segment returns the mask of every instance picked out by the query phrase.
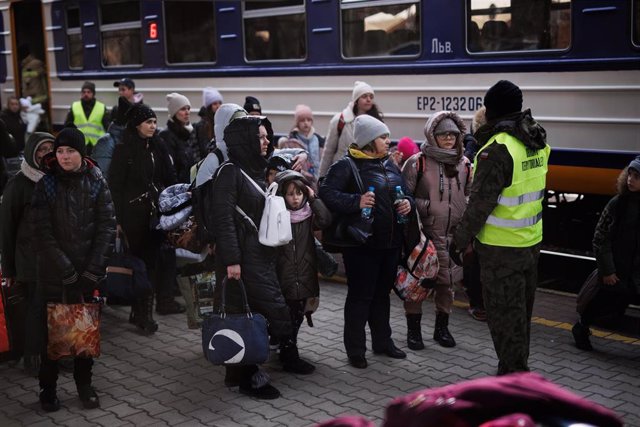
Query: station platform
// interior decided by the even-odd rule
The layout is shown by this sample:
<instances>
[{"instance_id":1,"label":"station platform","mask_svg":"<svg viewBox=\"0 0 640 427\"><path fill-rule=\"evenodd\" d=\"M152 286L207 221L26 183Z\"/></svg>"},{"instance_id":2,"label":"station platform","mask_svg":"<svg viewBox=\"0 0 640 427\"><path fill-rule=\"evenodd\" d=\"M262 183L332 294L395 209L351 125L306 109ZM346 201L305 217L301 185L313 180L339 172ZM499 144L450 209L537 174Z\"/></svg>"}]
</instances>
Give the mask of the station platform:
<instances>
[{"instance_id":1,"label":"station platform","mask_svg":"<svg viewBox=\"0 0 640 427\"><path fill-rule=\"evenodd\" d=\"M283 372L274 353L265 368L282 395L278 400L264 401L252 399L224 386L224 369L209 364L203 357L199 330L187 330L185 315L156 316L160 330L151 337L140 336L128 322L129 307L107 306L103 313L102 355L94 366L94 384L100 397L101 407L92 411L82 409L71 373L61 372L58 394L63 407L56 413L43 413L38 405L38 380L26 376L18 366L0 365L0 426L198 426L309 426L341 415L361 415L381 426L386 405L394 398L414 391L496 374L497 362L487 325L469 317L464 299L457 300L450 321L450 329L457 342L455 348L441 348L431 338L435 316L432 301L424 302L423 332L427 349L412 352L406 348L406 325L401 301L393 294L391 316L395 344L409 354L406 360L396 360L367 352L369 367L363 370L353 368L348 363L342 343L343 312L346 287L343 283L322 281L320 309L314 314L314 328L303 325L299 338L300 354L318 367L312 375L298 376ZM630 426L640 426L640 338L637 334L609 332L603 329L594 330L593 342L595 352L583 352L574 347L570 329L575 319L575 296L539 291L537 295L532 326L530 366L532 370L561 386L613 410Z\"/></svg>"}]
</instances>

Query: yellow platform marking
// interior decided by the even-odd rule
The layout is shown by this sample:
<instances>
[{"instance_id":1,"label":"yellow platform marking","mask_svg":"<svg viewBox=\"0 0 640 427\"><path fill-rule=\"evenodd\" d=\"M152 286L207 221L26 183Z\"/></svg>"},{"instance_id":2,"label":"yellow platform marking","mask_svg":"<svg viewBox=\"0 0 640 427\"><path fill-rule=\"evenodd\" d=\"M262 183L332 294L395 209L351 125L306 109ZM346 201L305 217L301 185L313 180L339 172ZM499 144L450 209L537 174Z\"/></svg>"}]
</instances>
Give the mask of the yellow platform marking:
<instances>
[{"instance_id":1,"label":"yellow platform marking","mask_svg":"<svg viewBox=\"0 0 640 427\"><path fill-rule=\"evenodd\" d=\"M619 333L605 331L593 328L591 327L592 335L596 337L633 345L640 345L640 339L638 338L630 337L618 334ZM556 321L534 316L532 319L532 323L564 330L571 331L573 325L569 323ZM468 303L458 301L454 301L453 305L460 308L466 309L469 307Z\"/></svg>"}]
</instances>

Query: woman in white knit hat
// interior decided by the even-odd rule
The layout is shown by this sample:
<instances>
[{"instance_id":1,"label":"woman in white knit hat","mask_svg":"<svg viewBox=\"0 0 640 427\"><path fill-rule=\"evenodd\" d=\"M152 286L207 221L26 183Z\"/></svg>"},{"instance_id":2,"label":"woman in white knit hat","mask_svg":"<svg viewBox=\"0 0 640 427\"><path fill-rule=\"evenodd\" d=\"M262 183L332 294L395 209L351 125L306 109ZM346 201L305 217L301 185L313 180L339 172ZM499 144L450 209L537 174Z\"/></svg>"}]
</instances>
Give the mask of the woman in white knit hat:
<instances>
[{"instance_id":1,"label":"woman in white knit hat","mask_svg":"<svg viewBox=\"0 0 640 427\"><path fill-rule=\"evenodd\" d=\"M200 157L203 158L209 153L212 145L211 143L215 136L214 131L214 120L216 112L224 102L223 97L219 91L212 87L204 87L202 95L202 106L197 114L201 119L195 124L195 128L200 150Z\"/></svg>"},{"instance_id":2,"label":"woman in white knit hat","mask_svg":"<svg viewBox=\"0 0 640 427\"><path fill-rule=\"evenodd\" d=\"M191 105L188 98L178 93L174 92L166 96L168 104L168 119L166 128L161 131L159 135L164 141L173 160L178 182L185 183L190 183L190 168L200 160L200 155L197 141L193 125L190 122L190 113Z\"/></svg>"},{"instance_id":3,"label":"woman in white knit hat","mask_svg":"<svg viewBox=\"0 0 640 427\"><path fill-rule=\"evenodd\" d=\"M356 81L352 93L352 99L343 111L337 114L331 119L327 133L326 139L319 170L319 176L321 177L325 175L332 164L342 158L346 153L350 145L355 142L353 122L356 117L363 114L367 114L381 121L382 121L382 115L378 107L374 102L374 91L372 87L366 83L361 81Z\"/></svg>"}]
</instances>

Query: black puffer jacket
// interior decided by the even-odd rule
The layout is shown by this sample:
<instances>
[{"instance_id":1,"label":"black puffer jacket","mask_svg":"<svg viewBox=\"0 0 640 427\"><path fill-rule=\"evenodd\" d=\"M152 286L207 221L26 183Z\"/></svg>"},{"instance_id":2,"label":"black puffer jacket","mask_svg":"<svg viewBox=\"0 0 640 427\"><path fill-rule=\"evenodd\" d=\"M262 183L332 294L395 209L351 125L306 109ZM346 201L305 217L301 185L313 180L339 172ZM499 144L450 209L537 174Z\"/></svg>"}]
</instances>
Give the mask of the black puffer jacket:
<instances>
[{"instance_id":1,"label":"black puffer jacket","mask_svg":"<svg viewBox=\"0 0 640 427\"><path fill-rule=\"evenodd\" d=\"M60 300L62 293L62 281L85 272L98 277L104 277L108 258L111 254L115 231L115 221L113 204L107 184L100 171L90 160L85 159L82 168L77 172L65 172L58 166L54 155L46 161L51 171L35 185L31 210L35 233L38 239L37 250L37 277L40 289L44 291L47 300Z\"/></svg>"},{"instance_id":2,"label":"black puffer jacket","mask_svg":"<svg viewBox=\"0 0 640 427\"><path fill-rule=\"evenodd\" d=\"M215 197L209 201L206 209L212 209L215 227L216 245L216 262L226 271L226 267L237 264L241 265L241 275L246 288L251 309L264 315L269 321L272 334L283 337L292 334L291 319L276 276L275 249L261 245L258 240L258 234L251 224L235 210L237 204L258 227L265 204L265 196L242 174L242 170L264 189L264 170L267 164L266 159L260 155L260 142L257 137L261 120L255 117L247 117L234 120L227 127L224 134L224 139L228 147L229 161L221 164L214 186ZM230 310L241 311L236 299L230 305Z\"/></svg>"},{"instance_id":3,"label":"black puffer jacket","mask_svg":"<svg viewBox=\"0 0 640 427\"><path fill-rule=\"evenodd\" d=\"M356 159L351 157L358 168L365 192L369 186L374 187L375 203L373 214L372 237L364 244L368 247L380 249L401 247L403 236L403 226L396 222L397 218L394 206L395 196L395 187L399 185L405 194L409 194L406 188L400 171L394 162L387 159ZM326 206L333 212L343 215L352 215L356 216L360 214L359 204L361 195L357 188L348 159L344 158L332 164L319 188L319 194ZM415 208L414 201L410 196L404 196L411 202L412 210Z\"/></svg>"},{"instance_id":4,"label":"black puffer jacket","mask_svg":"<svg viewBox=\"0 0 640 427\"><path fill-rule=\"evenodd\" d=\"M135 130L126 129L122 141L116 145L109 171L109 185L113 198L117 220L126 233L132 252L137 256L143 258L148 265L153 264L155 257L155 250L161 241L151 229L153 204L157 204L159 193L165 188L176 183L175 171L166 147L157 135L149 139L141 139ZM148 192L148 198L144 196Z\"/></svg>"},{"instance_id":5,"label":"black puffer jacket","mask_svg":"<svg viewBox=\"0 0 640 427\"><path fill-rule=\"evenodd\" d=\"M27 125L22 119L19 111L14 113L7 109L5 109L0 112L0 118L4 123L7 132L12 135L14 139L13 144L7 144L3 143L1 147L1 154L5 157L16 157L25 148L25 140Z\"/></svg>"},{"instance_id":6,"label":"black puffer jacket","mask_svg":"<svg viewBox=\"0 0 640 427\"><path fill-rule=\"evenodd\" d=\"M195 130L190 131L183 126L169 119L166 128L159 133L160 138L164 141L173 160L178 182L185 183L190 183L190 168L200 160L200 152L196 138Z\"/></svg>"}]
</instances>

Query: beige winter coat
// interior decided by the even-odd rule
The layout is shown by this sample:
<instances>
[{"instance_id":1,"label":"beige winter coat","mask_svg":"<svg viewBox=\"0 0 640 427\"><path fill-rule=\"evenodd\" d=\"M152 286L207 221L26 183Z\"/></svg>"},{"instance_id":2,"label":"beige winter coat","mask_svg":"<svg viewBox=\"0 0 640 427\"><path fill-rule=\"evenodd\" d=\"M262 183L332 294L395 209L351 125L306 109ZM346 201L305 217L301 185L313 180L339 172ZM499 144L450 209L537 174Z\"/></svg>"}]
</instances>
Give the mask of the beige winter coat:
<instances>
[{"instance_id":1,"label":"beige winter coat","mask_svg":"<svg viewBox=\"0 0 640 427\"><path fill-rule=\"evenodd\" d=\"M462 155L457 165L458 179L454 177L447 177L444 172L444 165L426 155L426 149L429 145L436 146L433 130L444 117L451 117L462 130L456 143L461 146L464 135L464 124L458 116L451 113L434 115L425 129L427 139L421 148L421 152L410 157L403 166L402 174L408 189L413 192L418 212L426 233L432 238L437 250L440 266L437 282L451 286L455 283L461 281L463 275L462 268L451 261L448 254L448 249L452 239L453 229L460 221L466 208L468 191L471 183L470 161ZM417 186L418 163L422 156L425 160L423 174ZM442 193L440 186L442 178Z\"/></svg>"},{"instance_id":2,"label":"beige winter coat","mask_svg":"<svg viewBox=\"0 0 640 427\"><path fill-rule=\"evenodd\" d=\"M328 129L326 139L319 170L319 177L325 176L330 166L337 161L344 157L350 145L355 142L353 123L355 116L352 110L354 104L350 103L342 112L335 115L331 120ZM339 136L338 125L341 114L344 121L344 126Z\"/></svg>"}]
</instances>

